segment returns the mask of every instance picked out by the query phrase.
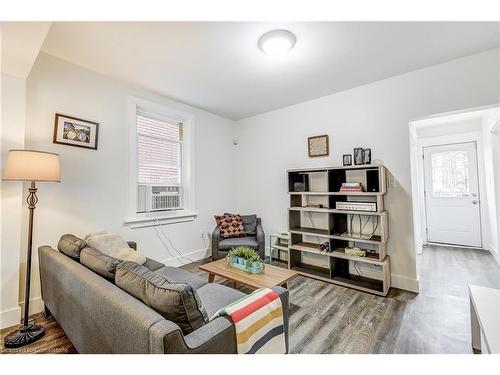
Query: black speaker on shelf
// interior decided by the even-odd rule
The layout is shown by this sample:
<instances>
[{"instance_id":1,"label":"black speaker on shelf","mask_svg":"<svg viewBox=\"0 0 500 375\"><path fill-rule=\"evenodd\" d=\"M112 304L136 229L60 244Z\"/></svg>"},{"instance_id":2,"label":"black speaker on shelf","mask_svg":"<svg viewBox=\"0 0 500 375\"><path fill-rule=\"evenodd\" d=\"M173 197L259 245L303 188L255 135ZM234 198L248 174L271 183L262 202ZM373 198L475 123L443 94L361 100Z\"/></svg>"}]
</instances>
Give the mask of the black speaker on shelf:
<instances>
[{"instance_id":1,"label":"black speaker on shelf","mask_svg":"<svg viewBox=\"0 0 500 375\"><path fill-rule=\"evenodd\" d=\"M368 192L379 192L379 173L378 169L369 169L371 170L366 170L367 191Z\"/></svg>"},{"instance_id":2,"label":"black speaker on shelf","mask_svg":"<svg viewBox=\"0 0 500 375\"><path fill-rule=\"evenodd\" d=\"M307 192L309 189L309 176L306 174L297 173L297 174L293 173L295 174L290 174L289 184L290 184L291 191L296 192Z\"/></svg>"},{"instance_id":3,"label":"black speaker on shelf","mask_svg":"<svg viewBox=\"0 0 500 375\"><path fill-rule=\"evenodd\" d=\"M306 190L306 186L304 182L295 182L293 186L294 192L305 192Z\"/></svg>"}]
</instances>

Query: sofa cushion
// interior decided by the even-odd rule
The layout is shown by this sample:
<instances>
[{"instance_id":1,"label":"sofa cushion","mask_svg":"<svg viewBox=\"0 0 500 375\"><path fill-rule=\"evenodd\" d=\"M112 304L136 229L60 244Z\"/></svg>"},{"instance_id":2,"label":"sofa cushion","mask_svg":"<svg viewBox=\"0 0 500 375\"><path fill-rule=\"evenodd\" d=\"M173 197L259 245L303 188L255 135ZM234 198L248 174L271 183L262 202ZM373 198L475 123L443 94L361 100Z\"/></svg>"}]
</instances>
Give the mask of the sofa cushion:
<instances>
[{"instance_id":1,"label":"sofa cushion","mask_svg":"<svg viewBox=\"0 0 500 375\"><path fill-rule=\"evenodd\" d=\"M116 285L131 295L138 299L165 318L177 324L185 334L192 332L208 322L208 315L196 291L190 284L186 283L171 284L165 277L133 262L124 262L117 266L115 281Z\"/></svg>"},{"instance_id":2,"label":"sofa cushion","mask_svg":"<svg viewBox=\"0 0 500 375\"><path fill-rule=\"evenodd\" d=\"M102 276L109 280L114 281L115 277L116 268L122 261L122 260L114 258L102 253L99 251L90 247L85 247L80 253L80 263L89 269Z\"/></svg>"},{"instance_id":3,"label":"sofa cushion","mask_svg":"<svg viewBox=\"0 0 500 375\"><path fill-rule=\"evenodd\" d=\"M241 218L239 215L224 215L220 216L214 216L221 234L221 238L227 238L240 237L245 236L245 232Z\"/></svg>"},{"instance_id":4,"label":"sofa cushion","mask_svg":"<svg viewBox=\"0 0 500 375\"><path fill-rule=\"evenodd\" d=\"M146 262L142 265L152 271L155 271L165 266L164 264L150 258L146 257Z\"/></svg>"},{"instance_id":5,"label":"sofa cushion","mask_svg":"<svg viewBox=\"0 0 500 375\"><path fill-rule=\"evenodd\" d=\"M76 260L79 260L81 251L83 249L87 246L87 243L83 240L71 234L63 234L60 239L57 246L59 251L67 256Z\"/></svg>"},{"instance_id":6,"label":"sofa cushion","mask_svg":"<svg viewBox=\"0 0 500 375\"><path fill-rule=\"evenodd\" d=\"M176 267L165 266L155 271L155 272L163 276L171 283L188 283L192 285L196 290L208 283L205 279L195 274Z\"/></svg>"},{"instance_id":7,"label":"sofa cushion","mask_svg":"<svg viewBox=\"0 0 500 375\"><path fill-rule=\"evenodd\" d=\"M202 302L207 312L209 317L211 317L220 309L246 296L246 294L232 288L219 284L210 283L202 287L197 291Z\"/></svg>"},{"instance_id":8,"label":"sofa cushion","mask_svg":"<svg viewBox=\"0 0 500 375\"><path fill-rule=\"evenodd\" d=\"M237 246L246 246L258 249L258 243L255 237L240 237L238 238L232 238L224 239L219 242L219 249L225 250L226 249L230 249Z\"/></svg>"},{"instance_id":9,"label":"sofa cushion","mask_svg":"<svg viewBox=\"0 0 500 375\"><path fill-rule=\"evenodd\" d=\"M245 233L245 235L250 236L255 236L256 234L257 222L257 217L254 213L253 215L240 215L243 225ZM224 215L233 215L230 213L224 213Z\"/></svg>"}]
</instances>

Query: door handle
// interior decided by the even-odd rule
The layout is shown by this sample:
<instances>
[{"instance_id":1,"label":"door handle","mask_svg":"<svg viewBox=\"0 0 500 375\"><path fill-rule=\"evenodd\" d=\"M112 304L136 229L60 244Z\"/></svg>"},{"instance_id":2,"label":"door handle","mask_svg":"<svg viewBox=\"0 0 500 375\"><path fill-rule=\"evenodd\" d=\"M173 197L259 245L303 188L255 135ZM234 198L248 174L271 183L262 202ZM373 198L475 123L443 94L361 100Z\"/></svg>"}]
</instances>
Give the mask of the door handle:
<instances>
[{"instance_id":1,"label":"door handle","mask_svg":"<svg viewBox=\"0 0 500 375\"><path fill-rule=\"evenodd\" d=\"M472 203L474 204L478 204L478 201L477 200L473 200Z\"/></svg>"}]
</instances>

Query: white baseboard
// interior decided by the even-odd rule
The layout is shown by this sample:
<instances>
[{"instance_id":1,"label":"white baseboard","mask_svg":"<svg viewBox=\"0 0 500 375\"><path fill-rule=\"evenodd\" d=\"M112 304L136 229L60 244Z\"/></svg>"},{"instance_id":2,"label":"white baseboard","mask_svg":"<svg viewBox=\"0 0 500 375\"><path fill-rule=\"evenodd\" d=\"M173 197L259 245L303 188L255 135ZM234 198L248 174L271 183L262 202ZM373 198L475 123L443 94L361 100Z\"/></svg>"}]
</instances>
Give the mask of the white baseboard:
<instances>
[{"instance_id":1,"label":"white baseboard","mask_svg":"<svg viewBox=\"0 0 500 375\"><path fill-rule=\"evenodd\" d=\"M183 253L184 258L179 255L179 256L171 258L162 261L160 262L168 266L172 266L176 267L181 266L191 261L196 261L208 258L211 254L209 247L201 249L197 250L184 254Z\"/></svg>"},{"instance_id":2,"label":"white baseboard","mask_svg":"<svg viewBox=\"0 0 500 375\"><path fill-rule=\"evenodd\" d=\"M495 259L495 260L500 267L500 255L498 251L494 246L490 245L489 248L489 250L492 255Z\"/></svg>"},{"instance_id":3,"label":"white baseboard","mask_svg":"<svg viewBox=\"0 0 500 375\"><path fill-rule=\"evenodd\" d=\"M417 279L409 278L405 276L391 274L391 287L413 292L418 293L419 291L419 280Z\"/></svg>"},{"instance_id":4,"label":"white baseboard","mask_svg":"<svg viewBox=\"0 0 500 375\"><path fill-rule=\"evenodd\" d=\"M29 315L35 314L40 312L44 310L44 305L43 301L40 297L37 297L30 299L29 310ZM20 304L21 309L24 311L24 301L21 301Z\"/></svg>"},{"instance_id":5,"label":"white baseboard","mask_svg":"<svg viewBox=\"0 0 500 375\"><path fill-rule=\"evenodd\" d=\"M8 310L0 312L0 327L1 329L18 325L21 321L21 314L24 310L24 301L20 302L18 307ZM40 297L36 297L30 300L29 311L29 316L40 312L44 310L44 305L43 301Z\"/></svg>"},{"instance_id":6,"label":"white baseboard","mask_svg":"<svg viewBox=\"0 0 500 375\"><path fill-rule=\"evenodd\" d=\"M20 323L21 313L21 308L22 307L18 306L16 307L8 310L2 311L0 313L0 329L2 329L18 325Z\"/></svg>"}]
</instances>

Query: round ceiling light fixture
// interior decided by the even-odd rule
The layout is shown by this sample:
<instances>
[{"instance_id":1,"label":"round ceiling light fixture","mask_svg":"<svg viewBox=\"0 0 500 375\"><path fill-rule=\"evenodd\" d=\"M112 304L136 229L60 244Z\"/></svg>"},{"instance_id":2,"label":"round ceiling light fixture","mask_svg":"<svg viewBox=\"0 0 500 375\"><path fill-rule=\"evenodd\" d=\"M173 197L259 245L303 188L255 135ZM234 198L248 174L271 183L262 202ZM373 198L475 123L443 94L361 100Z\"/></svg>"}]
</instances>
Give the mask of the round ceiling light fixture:
<instances>
[{"instance_id":1,"label":"round ceiling light fixture","mask_svg":"<svg viewBox=\"0 0 500 375\"><path fill-rule=\"evenodd\" d=\"M262 35L259 40L258 44L261 50L267 55L273 57L279 57L283 56L291 50L294 46L296 42L296 38L294 34L289 31L285 30L272 30Z\"/></svg>"}]
</instances>

